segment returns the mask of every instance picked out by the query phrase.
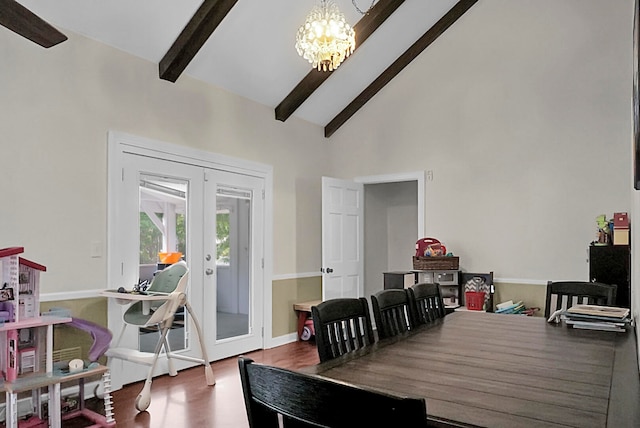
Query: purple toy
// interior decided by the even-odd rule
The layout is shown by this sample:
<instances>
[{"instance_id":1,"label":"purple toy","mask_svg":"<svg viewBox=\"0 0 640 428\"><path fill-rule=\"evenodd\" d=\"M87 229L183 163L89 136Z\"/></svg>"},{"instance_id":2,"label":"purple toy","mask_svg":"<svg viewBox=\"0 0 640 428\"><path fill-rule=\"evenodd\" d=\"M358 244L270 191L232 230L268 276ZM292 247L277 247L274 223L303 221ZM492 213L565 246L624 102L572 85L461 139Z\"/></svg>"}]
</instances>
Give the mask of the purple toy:
<instances>
[{"instance_id":1,"label":"purple toy","mask_svg":"<svg viewBox=\"0 0 640 428\"><path fill-rule=\"evenodd\" d=\"M89 351L88 357L91 362L97 361L108 349L110 345L112 337L112 333L107 329L90 321L78 318L72 317L72 321L67 325L69 325L90 333L94 341Z\"/></svg>"},{"instance_id":2,"label":"purple toy","mask_svg":"<svg viewBox=\"0 0 640 428\"><path fill-rule=\"evenodd\" d=\"M0 302L0 319L4 321L5 322L12 322L14 321L13 316L14 314L13 303L9 301L3 301L5 302Z\"/></svg>"}]
</instances>

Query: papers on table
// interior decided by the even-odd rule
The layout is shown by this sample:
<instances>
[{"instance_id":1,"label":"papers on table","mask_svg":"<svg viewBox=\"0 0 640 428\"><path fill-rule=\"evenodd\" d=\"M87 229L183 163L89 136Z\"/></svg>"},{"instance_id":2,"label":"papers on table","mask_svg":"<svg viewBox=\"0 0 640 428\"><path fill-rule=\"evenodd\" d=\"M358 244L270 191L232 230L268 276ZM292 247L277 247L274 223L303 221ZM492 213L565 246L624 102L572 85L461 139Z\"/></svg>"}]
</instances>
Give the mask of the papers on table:
<instances>
[{"instance_id":1,"label":"papers on table","mask_svg":"<svg viewBox=\"0 0 640 428\"><path fill-rule=\"evenodd\" d=\"M626 326L630 324L631 320L629 316L631 311L627 308L591 305L576 305L560 313L566 324L578 329L582 329L625 332Z\"/></svg>"}]
</instances>

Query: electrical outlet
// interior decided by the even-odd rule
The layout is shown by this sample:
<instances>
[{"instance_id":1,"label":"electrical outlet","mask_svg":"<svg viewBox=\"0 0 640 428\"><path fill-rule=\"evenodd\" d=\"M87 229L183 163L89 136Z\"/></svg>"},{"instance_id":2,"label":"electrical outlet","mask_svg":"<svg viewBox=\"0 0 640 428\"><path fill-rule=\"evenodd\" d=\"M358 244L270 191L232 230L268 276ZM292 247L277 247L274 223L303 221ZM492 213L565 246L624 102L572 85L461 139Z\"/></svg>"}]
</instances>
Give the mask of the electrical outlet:
<instances>
[{"instance_id":1,"label":"electrical outlet","mask_svg":"<svg viewBox=\"0 0 640 428\"><path fill-rule=\"evenodd\" d=\"M432 170L428 170L426 173L426 177L427 181L433 181L433 172Z\"/></svg>"}]
</instances>

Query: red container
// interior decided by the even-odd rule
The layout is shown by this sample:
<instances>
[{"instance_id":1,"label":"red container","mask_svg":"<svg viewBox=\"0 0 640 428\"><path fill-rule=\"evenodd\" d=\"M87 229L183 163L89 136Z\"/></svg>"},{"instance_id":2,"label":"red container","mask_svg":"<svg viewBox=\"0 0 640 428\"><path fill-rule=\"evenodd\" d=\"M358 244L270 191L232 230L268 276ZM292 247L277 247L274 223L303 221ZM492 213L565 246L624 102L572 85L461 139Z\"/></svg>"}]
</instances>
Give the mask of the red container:
<instances>
[{"instance_id":1,"label":"red container","mask_svg":"<svg viewBox=\"0 0 640 428\"><path fill-rule=\"evenodd\" d=\"M622 213L614 213L614 229L625 229L629 228L629 222L628 213L624 212L620 212Z\"/></svg>"},{"instance_id":2,"label":"red container","mask_svg":"<svg viewBox=\"0 0 640 428\"><path fill-rule=\"evenodd\" d=\"M475 292L467 291L465 294L465 298L467 309L472 310L480 311L484 309L485 295L484 291L479 292Z\"/></svg>"}]
</instances>

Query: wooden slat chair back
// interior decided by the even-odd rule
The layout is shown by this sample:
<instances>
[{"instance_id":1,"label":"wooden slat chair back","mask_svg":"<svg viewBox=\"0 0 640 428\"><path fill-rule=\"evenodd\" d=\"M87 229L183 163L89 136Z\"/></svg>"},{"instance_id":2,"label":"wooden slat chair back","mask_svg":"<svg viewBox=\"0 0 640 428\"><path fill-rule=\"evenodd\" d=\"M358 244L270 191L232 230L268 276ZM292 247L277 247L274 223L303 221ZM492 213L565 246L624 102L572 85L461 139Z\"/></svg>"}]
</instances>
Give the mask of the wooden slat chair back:
<instances>
[{"instance_id":1,"label":"wooden slat chair back","mask_svg":"<svg viewBox=\"0 0 640 428\"><path fill-rule=\"evenodd\" d=\"M367 300L363 298L340 298L325 301L311 308L316 338L316 344L321 362L327 361L339 356L357 350L375 342Z\"/></svg>"},{"instance_id":2,"label":"wooden slat chair back","mask_svg":"<svg viewBox=\"0 0 640 428\"><path fill-rule=\"evenodd\" d=\"M416 326L430 323L436 320L444 317L446 313L440 289L439 284L435 283L420 283L414 285L408 289L410 298L412 302L413 324Z\"/></svg>"},{"instance_id":3,"label":"wooden slat chair back","mask_svg":"<svg viewBox=\"0 0 640 428\"><path fill-rule=\"evenodd\" d=\"M363 387L275 367L254 363L251 359L241 356L238 361L241 381L250 428L279 428L279 414L284 428L307 427L350 428L355 427L427 427L426 404L424 398L402 397Z\"/></svg>"},{"instance_id":4,"label":"wooden slat chair back","mask_svg":"<svg viewBox=\"0 0 640 428\"><path fill-rule=\"evenodd\" d=\"M411 304L409 294L406 289L387 289L379 292L371 296L372 304L378 337L382 339L407 332L413 328Z\"/></svg>"},{"instance_id":5,"label":"wooden slat chair back","mask_svg":"<svg viewBox=\"0 0 640 428\"><path fill-rule=\"evenodd\" d=\"M567 281L561 281L557 282L549 281L547 285L546 294L546 298L545 317L548 318L555 311L561 309L567 309L577 304L591 304L607 306L611 306L615 304L616 298L617 286L613 285L593 282Z\"/></svg>"}]
</instances>

